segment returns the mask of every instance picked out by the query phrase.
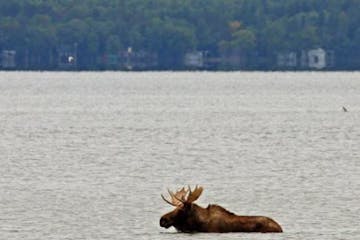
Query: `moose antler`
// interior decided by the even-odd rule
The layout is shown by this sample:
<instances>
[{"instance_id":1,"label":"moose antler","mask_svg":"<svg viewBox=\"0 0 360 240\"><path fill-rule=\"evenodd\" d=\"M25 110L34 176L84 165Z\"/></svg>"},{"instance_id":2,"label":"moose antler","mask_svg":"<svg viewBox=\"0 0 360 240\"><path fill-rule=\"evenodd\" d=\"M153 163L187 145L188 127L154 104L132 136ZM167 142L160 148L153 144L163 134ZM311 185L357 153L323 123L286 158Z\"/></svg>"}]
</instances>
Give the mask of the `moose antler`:
<instances>
[{"instance_id":1,"label":"moose antler","mask_svg":"<svg viewBox=\"0 0 360 240\"><path fill-rule=\"evenodd\" d=\"M188 190L185 190L184 186L183 188L179 190L175 193L171 192L169 189L168 192L171 198L171 201L167 200L163 195L161 195L164 201L176 207L181 206L185 201L186 203L186 195L188 194Z\"/></svg>"},{"instance_id":2,"label":"moose antler","mask_svg":"<svg viewBox=\"0 0 360 240\"><path fill-rule=\"evenodd\" d=\"M190 187L190 186L188 187L189 193L186 201L190 203L191 203L195 201L199 198L203 191L203 188L201 187L196 186L194 190L192 192Z\"/></svg>"},{"instance_id":3,"label":"moose antler","mask_svg":"<svg viewBox=\"0 0 360 240\"><path fill-rule=\"evenodd\" d=\"M168 191L172 199L172 202L178 205L179 205L183 204L186 200L186 196L188 192L184 187L182 189L178 190L175 194L169 190Z\"/></svg>"},{"instance_id":4,"label":"moose antler","mask_svg":"<svg viewBox=\"0 0 360 240\"><path fill-rule=\"evenodd\" d=\"M174 193L169 190L168 191L171 198L171 201L167 200L162 194L161 197L162 197L164 201L173 206L177 207L183 205L185 202L190 203L194 202L195 201L199 198L203 191L203 188L201 187L196 186L194 190L192 191L189 185L188 189L187 191L184 187L176 192L177 193Z\"/></svg>"}]
</instances>

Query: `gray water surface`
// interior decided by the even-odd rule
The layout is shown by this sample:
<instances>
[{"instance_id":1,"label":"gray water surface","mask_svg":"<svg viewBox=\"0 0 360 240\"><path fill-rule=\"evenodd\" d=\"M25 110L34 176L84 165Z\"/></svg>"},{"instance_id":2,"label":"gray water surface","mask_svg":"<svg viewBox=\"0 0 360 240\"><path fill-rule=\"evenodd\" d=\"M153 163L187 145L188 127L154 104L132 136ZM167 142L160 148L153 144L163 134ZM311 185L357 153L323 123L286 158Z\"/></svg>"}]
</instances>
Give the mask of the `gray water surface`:
<instances>
[{"instance_id":1,"label":"gray water surface","mask_svg":"<svg viewBox=\"0 0 360 240\"><path fill-rule=\"evenodd\" d=\"M100 72L67 73L63 72L0 72L0 239L257 239L360 239L360 73L270 73L144 72L140 73ZM172 229L161 229L158 223L160 216L173 209L159 197L169 188L174 190L188 184L200 184L206 189L197 204L205 207L210 203L216 203L240 215L264 215L276 219L284 229L284 234L181 234ZM350 112L341 111L344 105Z\"/></svg>"}]
</instances>

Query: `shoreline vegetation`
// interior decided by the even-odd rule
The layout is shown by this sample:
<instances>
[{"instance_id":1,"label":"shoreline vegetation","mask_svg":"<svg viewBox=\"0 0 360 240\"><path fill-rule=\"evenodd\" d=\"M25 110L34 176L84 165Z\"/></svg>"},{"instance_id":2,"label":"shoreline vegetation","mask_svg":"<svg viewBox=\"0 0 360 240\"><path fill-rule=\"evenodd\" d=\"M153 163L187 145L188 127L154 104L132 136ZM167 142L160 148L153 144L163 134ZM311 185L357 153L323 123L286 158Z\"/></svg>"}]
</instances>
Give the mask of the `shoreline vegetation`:
<instances>
[{"instance_id":1,"label":"shoreline vegetation","mask_svg":"<svg viewBox=\"0 0 360 240\"><path fill-rule=\"evenodd\" d=\"M327 1L309 0L231 0L224 1L212 0L121 0L86 0L82 1L68 0L33 0L29 1L9 0L0 2L0 70L122 70L126 71L137 70L244 70L281 71L318 70L335 71L360 70L360 14L360 5L357 0L331 0Z\"/></svg>"}]
</instances>

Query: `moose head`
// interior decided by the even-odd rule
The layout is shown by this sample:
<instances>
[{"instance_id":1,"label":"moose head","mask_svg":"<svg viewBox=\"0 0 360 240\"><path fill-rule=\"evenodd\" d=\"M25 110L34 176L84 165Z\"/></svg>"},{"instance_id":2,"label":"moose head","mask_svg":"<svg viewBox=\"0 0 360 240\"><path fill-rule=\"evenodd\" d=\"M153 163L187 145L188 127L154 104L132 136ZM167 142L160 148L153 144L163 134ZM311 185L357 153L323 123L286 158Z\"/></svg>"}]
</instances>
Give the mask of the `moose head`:
<instances>
[{"instance_id":1,"label":"moose head","mask_svg":"<svg viewBox=\"0 0 360 240\"><path fill-rule=\"evenodd\" d=\"M172 191L168 190L171 200L167 200L162 194L161 196L165 202L175 207L174 210L162 216L160 220L160 226L167 228L174 226L177 230L187 232L195 229L197 213L199 206L193 203L199 198L203 191L203 188L196 186L193 191L189 186L187 190L183 187L183 188L174 193Z\"/></svg>"}]
</instances>

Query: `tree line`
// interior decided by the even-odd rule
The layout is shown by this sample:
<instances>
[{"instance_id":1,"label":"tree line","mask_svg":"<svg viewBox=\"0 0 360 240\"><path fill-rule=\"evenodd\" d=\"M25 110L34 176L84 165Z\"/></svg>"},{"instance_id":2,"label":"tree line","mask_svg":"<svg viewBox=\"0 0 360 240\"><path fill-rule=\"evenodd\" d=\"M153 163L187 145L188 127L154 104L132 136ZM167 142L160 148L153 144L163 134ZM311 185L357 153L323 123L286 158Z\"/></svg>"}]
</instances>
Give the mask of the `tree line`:
<instances>
[{"instance_id":1,"label":"tree line","mask_svg":"<svg viewBox=\"0 0 360 240\"><path fill-rule=\"evenodd\" d=\"M294 51L321 47L335 52L336 60L336 69L360 69L360 0L228 0L224 1L214 0L85 0L8 0L0 2L0 50L9 49L16 50L18 67L25 66L25 60L34 63L32 68L47 69L55 69L57 65L56 59L62 45L76 47L78 69L100 69L106 67L101 65L101 57L107 55L126 51L130 46L133 51L143 51L157 54L158 69L181 69L183 65L183 57L189 51L203 51L215 58L229 52L241 54L248 59L245 68L254 69L271 69L275 67L274 59L279 52Z\"/></svg>"}]
</instances>

